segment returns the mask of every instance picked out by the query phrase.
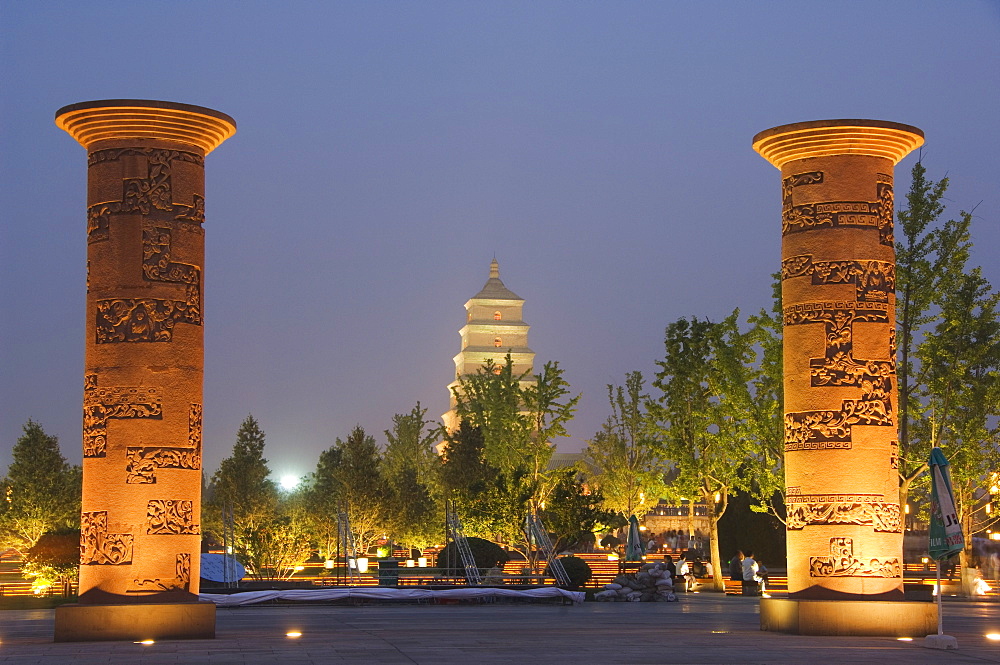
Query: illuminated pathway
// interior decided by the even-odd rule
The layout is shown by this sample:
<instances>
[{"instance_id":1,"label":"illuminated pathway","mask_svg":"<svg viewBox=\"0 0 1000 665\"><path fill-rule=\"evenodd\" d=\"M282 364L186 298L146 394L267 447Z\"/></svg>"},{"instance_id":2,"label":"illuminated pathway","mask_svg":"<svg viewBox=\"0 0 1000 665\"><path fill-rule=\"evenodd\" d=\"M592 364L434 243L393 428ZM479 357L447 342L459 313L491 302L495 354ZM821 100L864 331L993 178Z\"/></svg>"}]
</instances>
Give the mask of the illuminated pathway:
<instances>
[{"instance_id":1,"label":"illuminated pathway","mask_svg":"<svg viewBox=\"0 0 1000 665\"><path fill-rule=\"evenodd\" d=\"M909 643L889 638L845 638L798 636L759 631L757 599L703 594L685 596L679 603L588 603L578 607L547 604L519 605L273 606L218 610L218 639L164 642L146 646L130 643L52 643L52 611L0 611L0 663L71 663L79 665L98 663L279 663L289 665L312 663L520 663L780 663L967 663L1000 662L1000 642L987 640L983 634L1000 631L1000 606L996 603L945 602L945 631L957 638L961 650L945 652L922 649L919 638ZM289 631L302 632L301 638L286 638Z\"/></svg>"}]
</instances>

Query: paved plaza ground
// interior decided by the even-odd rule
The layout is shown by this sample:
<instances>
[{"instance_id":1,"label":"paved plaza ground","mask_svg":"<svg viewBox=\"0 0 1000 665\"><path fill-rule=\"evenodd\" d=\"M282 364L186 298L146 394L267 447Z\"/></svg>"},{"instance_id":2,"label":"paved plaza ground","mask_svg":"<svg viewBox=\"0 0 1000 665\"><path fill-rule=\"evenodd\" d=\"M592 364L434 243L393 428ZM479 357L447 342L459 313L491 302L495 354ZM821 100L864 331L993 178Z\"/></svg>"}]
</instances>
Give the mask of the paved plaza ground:
<instances>
[{"instance_id":1,"label":"paved plaza ground","mask_svg":"<svg viewBox=\"0 0 1000 665\"><path fill-rule=\"evenodd\" d=\"M270 663L289 665L332 663L418 663L422 665L449 663L700 663L908 663L1000 663L1000 642L985 639L985 633L1000 632L1000 603L945 602L946 633L957 637L960 651L925 650L919 638L907 643L891 638L807 637L760 632L757 599L704 593L684 595L678 603L590 603L574 606L551 604L388 605L274 605L219 609L216 640L166 641L147 646L130 643L52 643L53 610L0 611L0 663L64 663L73 665L151 663L211 663L220 665ZM295 640L285 636L288 631L300 631L303 635Z\"/></svg>"}]
</instances>

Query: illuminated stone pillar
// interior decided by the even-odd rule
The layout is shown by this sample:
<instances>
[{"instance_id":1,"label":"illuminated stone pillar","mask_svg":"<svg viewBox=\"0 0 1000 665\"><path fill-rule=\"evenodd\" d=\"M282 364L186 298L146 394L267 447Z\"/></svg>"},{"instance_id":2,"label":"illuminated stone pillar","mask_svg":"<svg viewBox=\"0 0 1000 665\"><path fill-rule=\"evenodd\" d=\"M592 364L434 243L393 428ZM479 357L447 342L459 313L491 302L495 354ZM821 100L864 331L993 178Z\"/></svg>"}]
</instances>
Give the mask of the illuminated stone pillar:
<instances>
[{"instance_id":1,"label":"illuminated stone pillar","mask_svg":"<svg viewBox=\"0 0 1000 665\"><path fill-rule=\"evenodd\" d=\"M924 141L921 130L906 125L870 120L835 120L798 123L769 129L754 137L753 148L782 172L782 302L784 317L784 414L789 598L795 601L903 601L902 516L898 500L895 314L895 261L893 231L893 166ZM872 615L841 604L833 612L839 621L858 622L844 634L865 634Z\"/></svg>"},{"instance_id":2,"label":"illuminated stone pillar","mask_svg":"<svg viewBox=\"0 0 1000 665\"><path fill-rule=\"evenodd\" d=\"M81 525L80 607L117 605L197 603L201 541L200 509L202 444L204 205L204 159L207 154L235 132L235 122L225 114L197 106L146 100L109 100L68 105L57 112L55 122L88 150L87 293L83 419L83 493ZM91 630L80 637L57 619L56 639L122 639ZM123 630L137 621L134 612L122 611ZM160 630L157 635L129 634L124 637L187 637Z\"/></svg>"}]
</instances>

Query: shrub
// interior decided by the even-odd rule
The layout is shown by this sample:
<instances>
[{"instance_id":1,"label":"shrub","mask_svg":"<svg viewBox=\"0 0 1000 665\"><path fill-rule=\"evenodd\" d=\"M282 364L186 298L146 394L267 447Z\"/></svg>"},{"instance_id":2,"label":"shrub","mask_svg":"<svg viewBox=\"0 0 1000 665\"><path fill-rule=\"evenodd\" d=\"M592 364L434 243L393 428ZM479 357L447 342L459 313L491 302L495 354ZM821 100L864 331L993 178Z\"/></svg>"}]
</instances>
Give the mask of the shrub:
<instances>
[{"instance_id":1,"label":"shrub","mask_svg":"<svg viewBox=\"0 0 1000 665\"><path fill-rule=\"evenodd\" d=\"M467 540L477 567L482 570L497 567L502 567L509 559L508 553L499 545L490 541L475 537L468 537ZM448 561L454 561L457 568L463 568L463 563L457 550L454 551L454 556L450 555L454 547L454 543L449 543L437 554L437 567L442 568L448 566Z\"/></svg>"},{"instance_id":2,"label":"shrub","mask_svg":"<svg viewBox=\"0 0 1000 665\"><path fill-rule=\"evenodd\" d=\"M592 571L589 565L583 559L573 556L564 556L559 558L570 580L569 589L577 589L585 584L592 576ZM548 577L553 575L547 566L545 573Z\"/></svg>"}]
</instances>

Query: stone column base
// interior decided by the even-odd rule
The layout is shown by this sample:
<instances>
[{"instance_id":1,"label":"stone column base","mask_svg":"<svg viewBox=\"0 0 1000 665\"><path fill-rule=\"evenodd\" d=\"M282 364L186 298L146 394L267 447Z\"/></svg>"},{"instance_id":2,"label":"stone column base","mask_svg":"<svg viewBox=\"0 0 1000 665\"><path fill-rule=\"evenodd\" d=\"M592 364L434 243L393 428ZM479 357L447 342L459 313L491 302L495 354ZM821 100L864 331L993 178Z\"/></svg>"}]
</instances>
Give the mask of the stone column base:
<instances>
[{"instance_id":1,"label":"stone column base","mask_svg":"<svg viewBox=\"0 0 1000 665\"><path fill-rule=\"evenodd\" d=\"M210 601L197 603L94 605L68 604L56 607L54 642L105 641L129 641L179 639L214 639L215 633L216 605Z\"/></svg>"},{"instance_id":2,"label":"stone column base","mask_svg":"<svg viewBox=\"0 0 1000 665\"><path fill-rule=\"evenodd\" d=\"M769 598L760 600L760 630L810 635L917 637L922 637L937 631L937 605L931 602L844 600L802 600Z\"/></svg>"}]
</instances>

